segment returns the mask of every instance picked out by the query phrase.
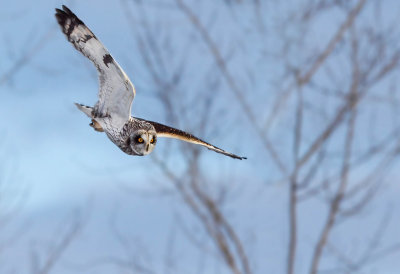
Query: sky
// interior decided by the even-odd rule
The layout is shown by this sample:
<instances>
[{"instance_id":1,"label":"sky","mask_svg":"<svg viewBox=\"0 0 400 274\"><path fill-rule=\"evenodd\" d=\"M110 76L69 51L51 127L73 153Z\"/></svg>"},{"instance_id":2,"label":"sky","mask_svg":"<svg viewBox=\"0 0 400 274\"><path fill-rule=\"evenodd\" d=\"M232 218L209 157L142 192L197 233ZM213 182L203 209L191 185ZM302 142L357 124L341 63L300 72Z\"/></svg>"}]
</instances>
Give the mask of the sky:
<instances>
[{"instance_id":1,"label":"sky","mask_svg":"<svg viewBox=\"0 0 400 274\"><path fill-rule=\"evenodd\" d=\"M91 172L87 172L85 168L103 170L101 177L107 176L107 170L123 170L130 166L147 166L151 160L146 157L130 157L120 153L119 149L105 139L104 134L96 134L87 127L89 120L81 113L75 110L74 102L92 104L96 101L97 87L96 73L89 62L76 53L60 32L54 21L54 8L61 5L56 3L50 4L41 2L33 7L26 7L27 15L35 18L32 28L29 32L33 37L29 44L40 43L40 40L50 32L51 37L33 58L28 68L20 70L8 85L11 92L6 93L7 103L2 108L4 113L8 113L15 118L6 120L3 129L8 148L15 144L15 155L24 171L23 173L36 181L41 185L48 184L47 188L39 190L38 199L32 199L33 207L38 207L52 199L59 199L66 196L57 197L57 193L63 193L60 188L76 188L75 182L83 187L92 180L96 181ZM80 16L88 21L92 19L91 25L99 25L93 30L104 28L106 33L99 32L103 40L109 40L110 48L118 48L118 44L128 40L125 35L119 36L117 32L113 32L113 26L123 32L127 30L120 30L118 22L104 22L93 13L100 13L94 7L82 5L82 10L92 10L92 14L86 17L83 11ZM139 89L133 108L138 112L134 115L145 116L148 112L151 116L147 119L157 120L157 109L152 103L150 108L140 106L152 100L144 96ZM102 9L110 9L109 17L121 18L121 9L111 9L105 3ZM13 32L20 31L21 27L26 33L26 23L27 19L19 21ZM26 44L25 36L13 37L13 43L21 45ZM128 175L122 175L128 178L133 172L136 176L144 171L141 168L127 171ZM111 167L109 162L98 162L99 157L107 158L109 154L113 160ZM65 183L54 184L50 181L56 176L64 179ZM6 12L11 14L21 12L19 6ZM88 142L81 142L84 138L89 138ZM36 16L39 11L44 16ZM117 51L115 59L120 59ZM80 123L81 127L76 127L76 123ZM12 32L5 31L8 36ZM32 34L39 29L39 33ZM48 12L49 6L53 7ZM86 182L82 186L81 181Z\"/></svg>"},{"instance_id":2,"label":"sky","mask_svg":"<svg viewBox=\"0 0 400 274\"><path fill-rule=\"evenodd\" d=\"M152 181L160 181L160 171L156 169L152 157L132 157L124 154L103 135L95 132L88 126L90 120L76 109L74 102L94 104L98 88L96 73L92 65L73 49L59 29L54 16L54 9L65 3L60 1L44 1L6 4L1 13L1 36L7 43L0 44L0 50L3 60L0 66L1 74L11 70L16 62L24 55L31 56L26 66L16 69L11 78L1 86L1 113L13 118L4 119L0 129L3 151L2 157L9 180L6 204L18 203L18 212L12 222L3 229L5 239L13 239L12 246L3 253L3 272L29 273L32 263L30 252L37 251L40 263L46 253L46 246L56 242L56 235L68 228L68 222L77 214L87 220L79 240L69 248L64 261L55 267L54 273L77 273L76 265L84 264L80 254L90 254L100 250L93 258L114 254L121 255L123 249L113 235L109 217L117 210L120 229L133 235L132 240L141 239L144 245L149 246L153 258L164 257L165 250L158 247L165 245L172 233L178 233L171 227L175 219L173 208L179 205L171 198L159 198ZM116 60L123 66L126 56L136 68L140 66L129 51L134 43L119 3L115 4L107 1L68 2L66 4L86 22L100 39L104 41ZM140 82L141 71L130 73L135 69L129 66L125 68L137 88L133 114L153 120L160 118L160 113L152 98L141 91L147 79ZM246 177L256 170L250 162L235 162L212 152L206 159L218 163L217 176L236 175L229 170L233 167L239 167L238 178ZM246 153L232 144L232 140L220 139L218 144L239 153ZM93 273L108 273L114 267L106 265L84 271L101 271ZM165 150L168 144L159 140L156 151ZM156 269L161 269L164 263L157 258L154 263ZM188 245L182 241L177 243L178 247ZM190 267L192 260L190 259L185 267ZM174 163L178 169L179 157ZM22 230L22 236L14 236ZM212 164L208 170L213 172ZM193 259L199 254L192 254Z\"/></svg>"},{"instance_id":3,"label":"sky","mask_svg":"<svg viewBox=\"0 0 400 274\"><path fill-rule=\"evenodd\" d=\"M160 140L154 152L147 157L134 157L124 154L102 134L93 131L86 116L78 111L73 103L93 104L96 100L98 84L94 67L69 44L59 29L54 16L54 8L66 4L91 28L131 78L137 90L133 108L133 115L162 122L168 122L151 90L151 77L144 67L132 30L140 32L143 23L137 18L137 26L131 29L120 1L25 1L4 2L0 11L0 113L3 117L0 127L0 168L7 195L0 200L0 205L4 204L5 212L16 216L3 228L4 234L0 242L11 240L11 244L0 250L0 273L34 273L35 261L42 262L48 249L56 243L60 234L68 230L76 215L85 221L76 240L70 245L51 273L122 273L102 258L134 258L152 266L156 273L228 273L226 268L199 250L188 248L191 244L174 224L184 218L195 234L201 235L188 209L183 207L177 195L160 195L159 186L171 191L170 185L155 164L155 159L163 156L162 152L177 148L178 144ZM278 177L271 165L266 165L265 155L260 154L260 144L251 130L247 130L240 107L233 95L215 94L214 104L230 110L215 117L229 133L216 136L206 132L207 140L229 151L249 157L247 161L237 161L210 151L202 152L202 166L216 182L228 179L232 182L231 192L234 199L223 208L237 226L256 261L253 266L254 273L284 273L287 239L287 186L275 181ZM266 37L261 40L250 27L254 19L249 16L250 6L243 5L243 13L231 18L209 1L192 6L218 39L221 52L235 51L232 57L226 56L232 72L242 87L253 95L248 98L254 108L259 109L262 99L269 97L264 91L272 87L273 77L282 69L273 63L263 64L261 48L266 45L273 50L280 43ZM198 37L185 38L184 34L191 29L185 18L170 1L149 1L137 14L145 11L150 23L161 19L159 29L173 29L171 40L172 50L189 53L189 59L183 55L182 61L195 65L196 69L184 75L187 92L201 80L200 75L215 64L204 57L208 54ZM350 241L339 236L334 239L349 247L348 252L358 251L364 238L363 227L377 227L373 217L383 214L390 204L393 216L398 216L400 205L397 198L400 193L398 186L389 185L370 208L345 229L360 233ZM305 261L309 254L315 230L311 229L304 234L299 249L303 251L299 256L298 273L307 273L308 265ZM377 266L373 265L364 273L397 273L399 266L398 253ZM317 29L310 33L319 37L316 46L325 41L334 27L331 18L341 21L334 15L320 19L325 31ZM298 225L306 229L322 212L312 211L321 204L312 201L301 204L301 212L314 212ZM396 1L385 1L383 14L391 18L399 15L400 7ZM387 242L399 242L400 236L396 229L400 223L399 217L386 232ZM180 154L169 153L168 164L180 171L186 164ZM230 36L238 34L237 26L249 31L242 44L230 45ZM272 10L268 15L278 18L284 8L271 2L265 6ZM240 77L241 69L252 69L256 65L259 72L248 80ZM179 262L179 269L168 270L168 257ZM15 62L24 61L23 56L30 57L23 66L14 68ZM1 77L11 70L13 75L4 82ZM266 27L272 28L275 22L271 20ZM336 263L326 260L325 267ZM169 244L172 240L175 244L171 251ZM202 133L193 126L194 134ZM394 173L388 178L396 178Z\"/></svg>"}]
</instances>

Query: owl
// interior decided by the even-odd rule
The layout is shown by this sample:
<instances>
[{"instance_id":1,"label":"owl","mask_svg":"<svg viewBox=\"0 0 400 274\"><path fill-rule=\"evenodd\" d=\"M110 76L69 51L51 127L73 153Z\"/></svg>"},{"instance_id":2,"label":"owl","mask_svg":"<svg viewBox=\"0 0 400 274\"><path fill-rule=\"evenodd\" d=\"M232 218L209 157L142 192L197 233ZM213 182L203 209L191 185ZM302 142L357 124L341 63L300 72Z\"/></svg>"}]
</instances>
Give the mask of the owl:
<instances>
[{"instance_id":1,"label":"owl","mask_svg":"<svg viewBox=\"0 0 400 274\"><path fill-rule=\"evenodd\" d=\"M112 142L116 145L124 152L130 155L135 155L142 156L151 153L154 149L157 143L159 137L173 138L203 146L214 151L233 158L242 160L246 158L225 151L198 138L186 132L155 122L131 116L131 106L136 93L135 88L125 73L103 45L92 32L70 9L63 5L62 9L56 9L56 18L63 32L76 49L93 62L98 72L100 87L98 95L98 100L93 107L80 104L76 104L77 108L87 115L91 120L90 126L99 132L104 132Z\"/></svg>"}]
</instances>

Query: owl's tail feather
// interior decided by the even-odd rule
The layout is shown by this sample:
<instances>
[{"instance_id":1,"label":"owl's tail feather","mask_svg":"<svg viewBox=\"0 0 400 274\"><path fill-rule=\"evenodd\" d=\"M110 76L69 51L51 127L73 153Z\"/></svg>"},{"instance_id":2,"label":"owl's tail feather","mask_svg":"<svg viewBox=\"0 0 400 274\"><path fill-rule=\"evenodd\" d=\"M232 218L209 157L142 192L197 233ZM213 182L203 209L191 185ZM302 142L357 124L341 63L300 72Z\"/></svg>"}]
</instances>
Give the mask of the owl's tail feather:
<instances>
[{"instance_id":1,"label":"owl's tail feather","mask_svg":"<svg viewBox=\"0 0 400 274\"><path fill-rule=\"evenodd\" d=\"M94 117L93 107L91 107L81 104L75 103L75 104L79 110L80 110L84 113L90 118L92 119L92 121L89 125L95 130L99 132L104 132L103 128L101 126L97 121L93 119Z\"/></svg>"},{"instance_id":2,"label":"owl's tail feather","mask_svg":"<svg viewBox=\"0 0 400 274\"><path fill-rule=\"evenodd\" d=\"M94 118L93 113L93 107L90 107L82 104L76 103L75 104L79 110L80 110L84 113L90 118Z\"/></svg>"}]
</instances>

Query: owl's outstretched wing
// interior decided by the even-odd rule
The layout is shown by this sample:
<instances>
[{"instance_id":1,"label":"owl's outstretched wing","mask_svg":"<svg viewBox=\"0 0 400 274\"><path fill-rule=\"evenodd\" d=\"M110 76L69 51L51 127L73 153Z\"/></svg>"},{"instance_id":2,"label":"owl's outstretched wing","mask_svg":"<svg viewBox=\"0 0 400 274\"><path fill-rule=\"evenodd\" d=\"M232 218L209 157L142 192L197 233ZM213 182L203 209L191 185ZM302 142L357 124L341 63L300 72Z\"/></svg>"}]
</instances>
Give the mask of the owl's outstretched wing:
<instances>
[{"instance_id":1,"label":"owl's outstretched wing","mask_svg":"<svg viewBox=\"0 0 400 274\"><path fill-rule=\"evenodd\" d=\"M109 53L108 51L87 26L69 9L63 5L62 9L56 9L56 18L63 32L76 49L93 62L97 69L99 76L100 86L99 97L94 109L96 116L110 116L114 127L121 128L131 116L131 107L135 94L135 90L133 85L122 69Z\"/></svg>"},{"instance_id":2,"label":"owl's outstretched wing","mask_svg":"<svg viewBox=\"0 0 400 274\"><path fill-rule=\"evenodd\" d=\"M162 137L178 139L184 141L195 144L201 145L209 149L222 154L233 158L242 160L243 159L247 159L246 157L242 157L225 151L200 139L186 132L155 122L151 121L144 120L146 121L153 125L156 131L157 135L157 137Z\"/></svg>"}]
</instances>

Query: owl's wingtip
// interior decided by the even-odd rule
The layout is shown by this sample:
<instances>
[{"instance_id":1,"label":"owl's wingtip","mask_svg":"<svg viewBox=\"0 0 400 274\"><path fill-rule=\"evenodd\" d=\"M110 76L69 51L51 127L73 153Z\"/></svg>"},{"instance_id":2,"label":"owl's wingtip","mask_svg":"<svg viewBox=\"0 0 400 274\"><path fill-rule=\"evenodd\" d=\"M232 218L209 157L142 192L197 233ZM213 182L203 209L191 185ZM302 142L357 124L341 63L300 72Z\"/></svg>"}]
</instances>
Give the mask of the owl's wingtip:
<instances>
[{"instance_id":1,"label":"owl's wingtip","mask_svg":"<svg viewBox=\"0 0 400 274\"><path fill-rule=\"evenodd\" d=\"M223 152L218 152L220 153L221 153L232 158L240 160L246 160L247 158L248 157L240 156L239 156L235 154ZM215 151L217 152L219 151Z\"/></svg>"}]
</instances>

